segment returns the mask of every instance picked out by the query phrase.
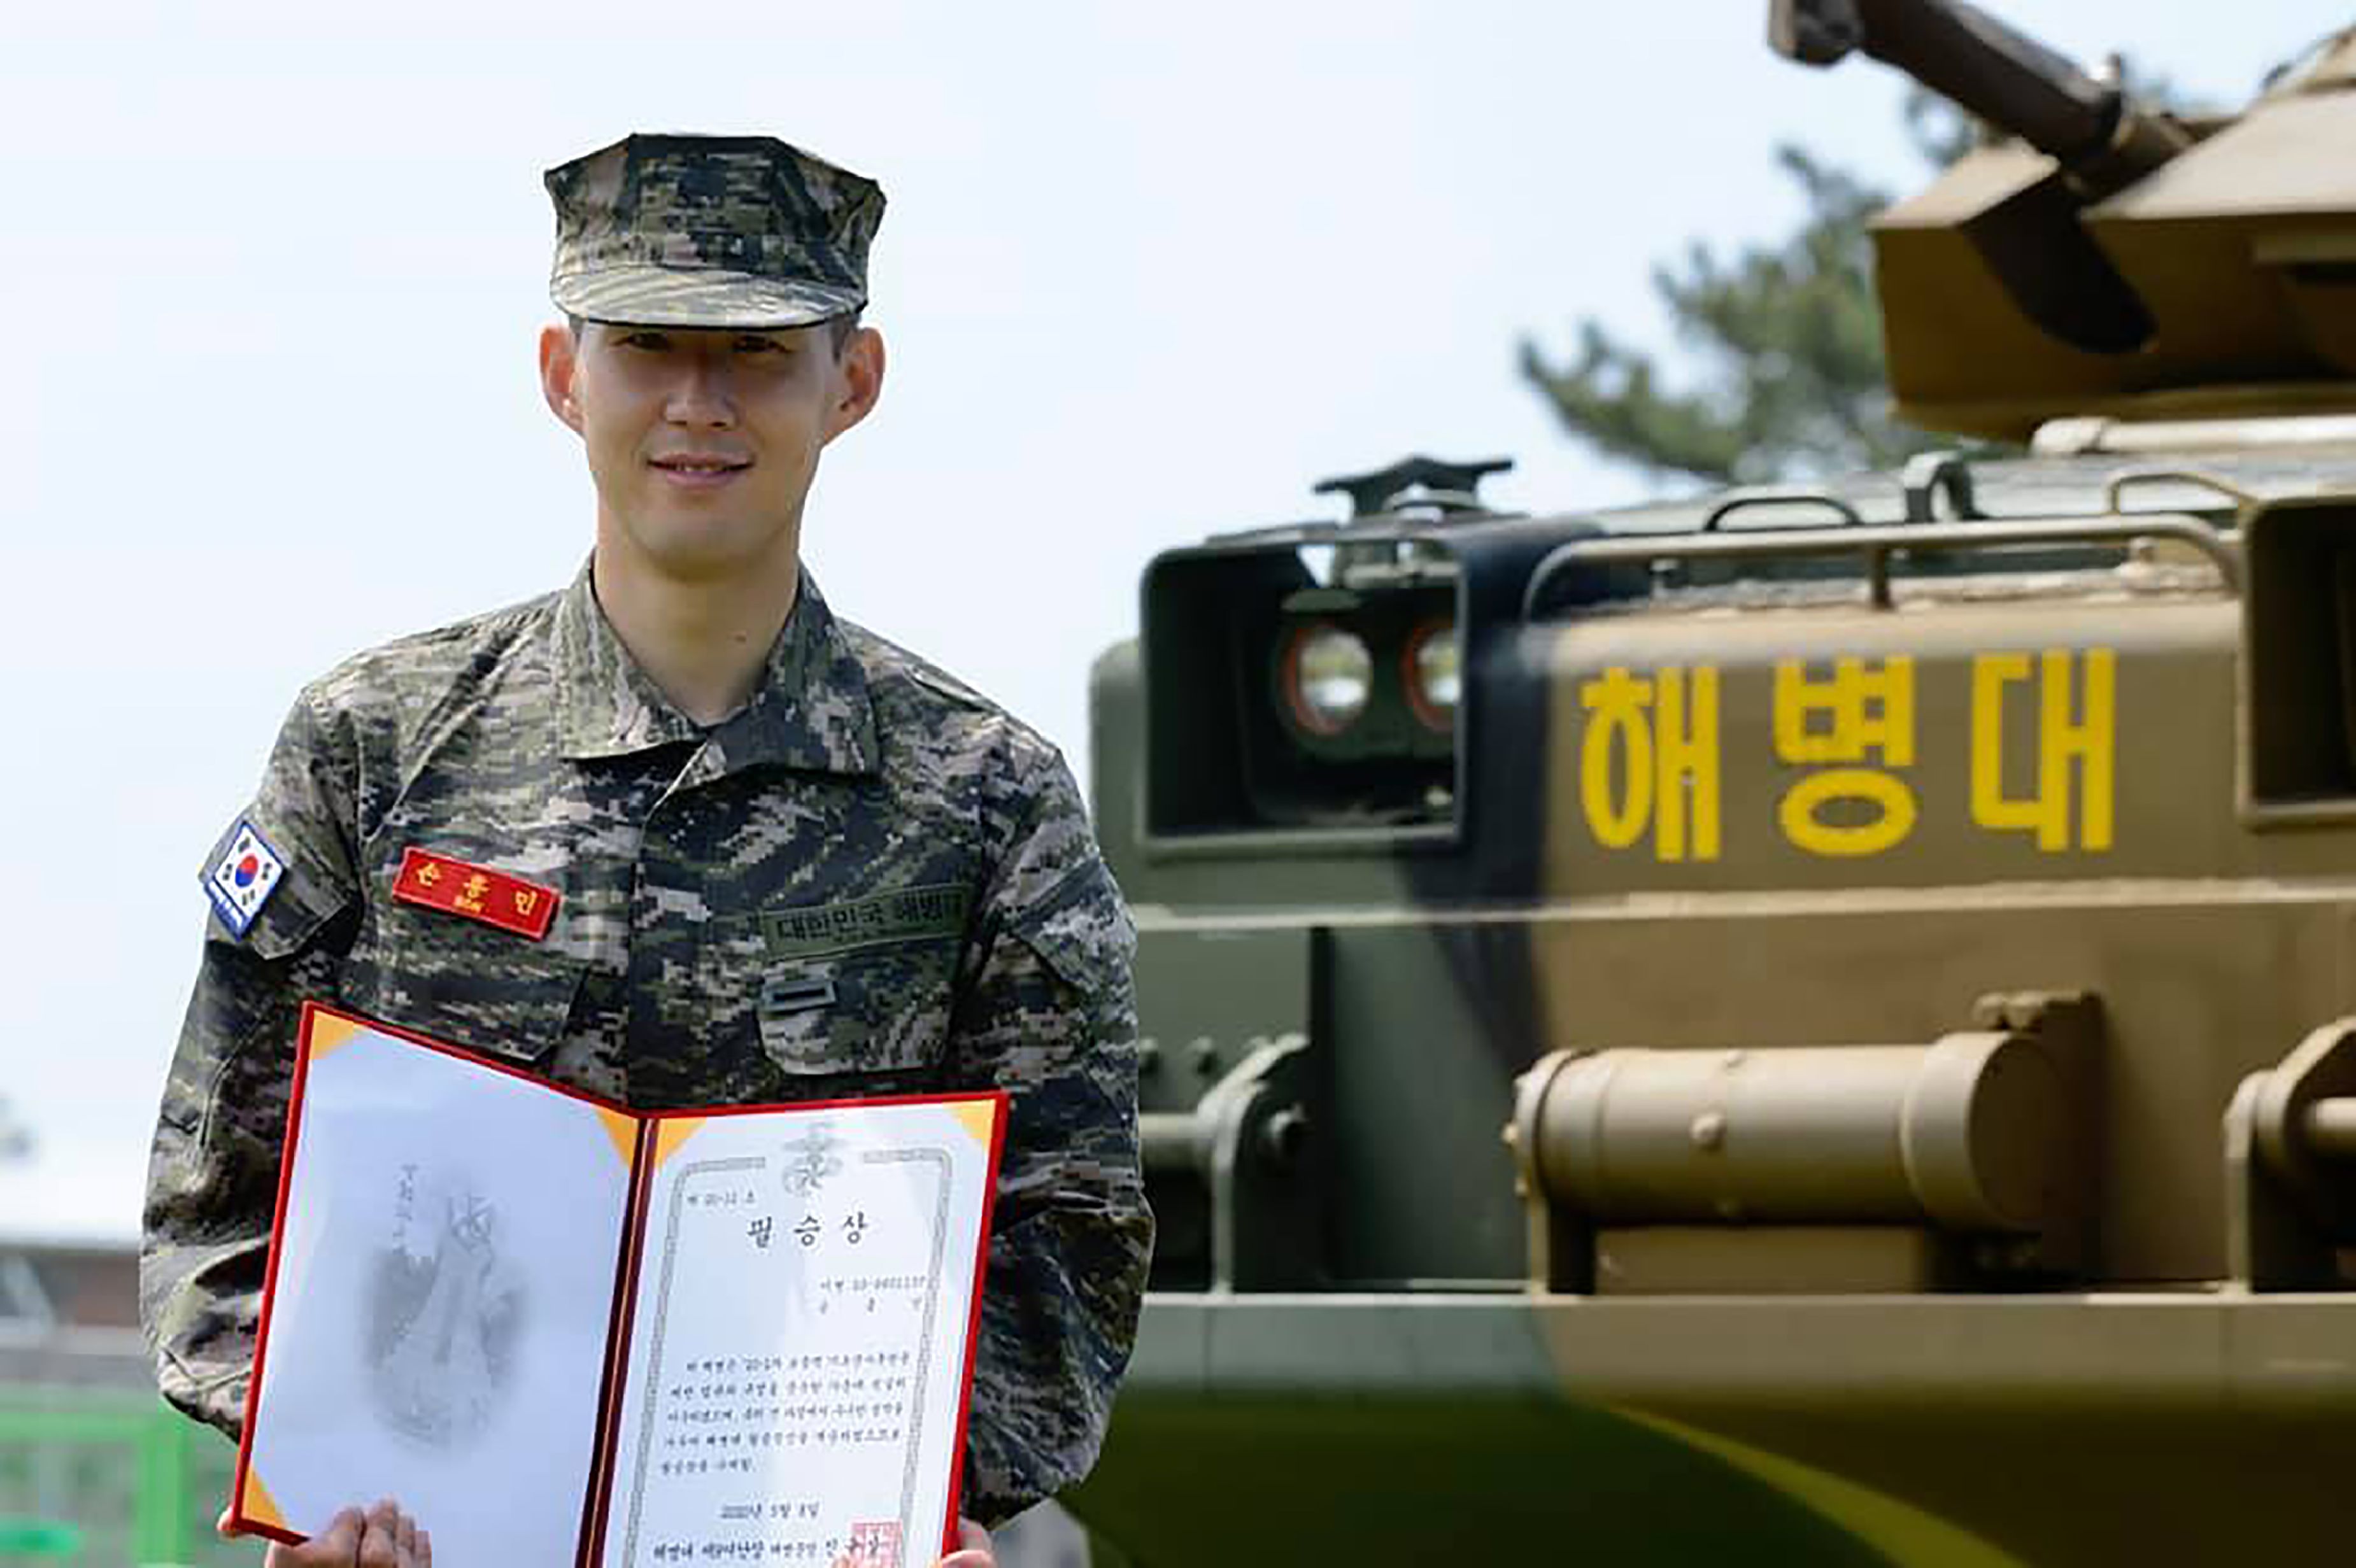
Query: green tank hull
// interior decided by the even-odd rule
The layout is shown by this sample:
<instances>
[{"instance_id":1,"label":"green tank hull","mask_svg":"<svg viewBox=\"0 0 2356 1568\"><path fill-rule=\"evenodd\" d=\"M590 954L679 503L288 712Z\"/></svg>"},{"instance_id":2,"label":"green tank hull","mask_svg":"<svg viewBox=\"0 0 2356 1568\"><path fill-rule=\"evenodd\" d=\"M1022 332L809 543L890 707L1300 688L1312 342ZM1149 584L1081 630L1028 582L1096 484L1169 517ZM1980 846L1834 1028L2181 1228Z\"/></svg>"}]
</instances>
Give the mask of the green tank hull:
<instances>
[{"instance_id":1,"label":"green tank hull","mask_svg":"<svg viewBox=\"0 0 2356 1568\"><path fill-rule=\"evenodd\" d=\"M1099 830L1138 913L1148 1178L1163 1224L1154 1294L1104 1461L1074 1506L1138 1562L1468 1561L2091 1563L2290 1560L2329 1541L2343 1506L2329 1477L2356 1454L2356 1298L2342 1266L2356 1191L2315 1097L2356 1088L2356 746L2296 744L2322 725L2356 737L2337 685L2293 676L2336 661L2355 603L2356 451L2339 461L2205 458L2207 479L2128 482L2154 512L2112 510L2118 460L1983 464L1972 475L1989 518L1904 525L1905 486L1869 477L1830 493L1860 518L1846 528L1668 531L1674 509L1597 520L1462 518L1392 531L1383 592L1448 593L1466 661L1451 751L1407 762L1426 790L1346 768L1331 812L1300 785L1213 792L1195 773L1264 766L1240 708L1280 697L1249 677L1225 682L1228 708L1174 704L1210 741L1168 741L1156 676L1272 636L1311 575L1301 535L1229 540L1164 557L1148 580L1145 636L1096 671ZM1909 556L1879 588L1859 559L1903 527ZM1590 595L1565 611L1525 605L1533 582ZM1860 773L1827 805L1808 785L1836 765Z\"/></svg>"},{"instance_id":2,"label":"green tank hull","mask_svg":"<svg viewBox=\"0 0 2356 1568\"><path fill-rule=\"evenodd\" d=\"M2348 1526L2343 1477L2356 1455L2356 1366L2345 1354L2356 1319L2345 1297L2108 1294L1885 1304L1833 1298L1630 1302L1377 1296L1252 1300L1156 1299L1103 1465L1073 1506L1112 1540L1141 1542L1140 1563L1331 1560L1376 1563L1548 1562L1642 1565L1724 1562L1965 1568L2056 1563L2206 1563L2324 1561Z\"/></svg>"}]
</instances>

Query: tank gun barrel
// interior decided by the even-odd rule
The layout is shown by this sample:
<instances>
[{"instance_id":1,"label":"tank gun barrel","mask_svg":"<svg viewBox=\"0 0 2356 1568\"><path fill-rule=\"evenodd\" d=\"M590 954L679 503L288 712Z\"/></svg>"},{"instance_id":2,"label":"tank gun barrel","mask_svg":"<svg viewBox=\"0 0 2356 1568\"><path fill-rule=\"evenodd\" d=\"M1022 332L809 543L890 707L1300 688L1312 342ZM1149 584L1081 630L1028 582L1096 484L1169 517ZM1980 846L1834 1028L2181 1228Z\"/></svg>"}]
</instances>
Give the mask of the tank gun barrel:
<instances>
[{"instance_id":1,"label":"tank gun barrel","mask_svg":"<svg viewBox=\"0 0 2356 1568\"><path fill-rule=\"evenodd\" d=\"M1826 67L1859 50L1901 70L1980 118L2057 159L2086 200L2099 199L2151 172L2190 144L2190 136L2171 120L2137 110L2119 87L2091 75L2070 60L1962 0L1772 0L1769 40L1779 53L1802 63Z\"/></svg>"}]
</instances>

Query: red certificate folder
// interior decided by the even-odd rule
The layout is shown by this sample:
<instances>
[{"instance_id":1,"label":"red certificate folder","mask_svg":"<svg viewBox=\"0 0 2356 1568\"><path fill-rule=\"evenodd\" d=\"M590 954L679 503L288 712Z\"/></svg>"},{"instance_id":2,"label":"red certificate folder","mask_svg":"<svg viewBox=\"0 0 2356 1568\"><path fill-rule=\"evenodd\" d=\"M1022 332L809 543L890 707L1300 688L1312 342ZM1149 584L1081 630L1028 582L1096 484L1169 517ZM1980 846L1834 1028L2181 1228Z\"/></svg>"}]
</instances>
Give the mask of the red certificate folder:
<instances>
[{"instance_id":1,"label":"red certificate folder","mask_svg":"<svg viewBox=\"0 0 2356 1568\"><path fill-rule=\"evenodd\" d=\"M230 1513L239 1529L293 1543L321 1531L339 1508L392 1495L431 1532L444 1561L562 1563L597 1568L719 1561L907 1567L951 1549L990 1218L1008 1106L1002 1092L638 1113L408 1031L311 1003L302 1014L270 1257Z\"/></svg>"}]
</instances>

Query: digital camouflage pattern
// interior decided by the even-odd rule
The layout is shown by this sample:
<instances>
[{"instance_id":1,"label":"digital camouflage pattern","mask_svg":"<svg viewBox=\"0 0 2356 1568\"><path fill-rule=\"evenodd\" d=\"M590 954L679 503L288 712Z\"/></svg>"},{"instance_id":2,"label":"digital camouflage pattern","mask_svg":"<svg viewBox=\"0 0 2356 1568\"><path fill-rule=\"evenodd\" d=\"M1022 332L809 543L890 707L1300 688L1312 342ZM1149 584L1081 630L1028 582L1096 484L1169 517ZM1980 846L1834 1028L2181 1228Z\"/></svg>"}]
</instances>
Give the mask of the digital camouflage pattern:
<instances>
[{"instance_id":1,"label":"digital camouflage pattern","mask_svg":"<svg viewBox=\"0 0 2356 1568\"><path fill-rule=\"evenodd\" d=\"M1132 928L1067 771L1051 745L905 650L833 617L808 576L754 702L707 731L676 711L628 656L598 608L586 568L568 591L361 654L303 691L246 816L287 861L286 877L241 940L210 915L201 967L164 1099L150 1170L141 1297L167 1399L229 1432L241 1424L273 1204L298 1005L311 997L521 1064L557 1082L643 1109L1003 1087L1012 1102L988 1270L966 1474L965 1511L995 1521L1078 1478L1092 1463L1132 1339L1152 1231L1138 1170ZM411 847L557 889L561 903L543 941L389 896Z\"/></svg>"},{"instance_id":2,"label":"digital camouflage pattern","mask_svg":"<svg viewBox=\"0 0 2356 1568\"><path fill-rule=\"evenodd\" d=\"M550 293L560 310L584 319L648 326L775 328L808 325L853 312L866 302L866 254L884 208L878 185L773 138L637 134L546 172L544 181L556 208L557 233Z\"/></svg>"}]
</instances>

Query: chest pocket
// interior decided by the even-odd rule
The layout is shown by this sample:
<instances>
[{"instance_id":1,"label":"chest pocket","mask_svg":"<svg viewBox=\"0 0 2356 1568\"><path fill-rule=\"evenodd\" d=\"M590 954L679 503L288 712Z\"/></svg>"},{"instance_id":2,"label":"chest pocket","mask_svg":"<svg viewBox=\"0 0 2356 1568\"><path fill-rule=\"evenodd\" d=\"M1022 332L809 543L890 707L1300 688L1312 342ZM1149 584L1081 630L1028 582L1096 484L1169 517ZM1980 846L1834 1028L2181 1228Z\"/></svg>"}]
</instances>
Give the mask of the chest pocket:
<instances>
[{"instance_id":1,"label":"chest pocket","mask_svg":"<svg viewBox=\"0 0 2356 1568\"><path fill-rule=\"evenodd\" d=\"M525 1064L545 1061L563 1038L584 966L560 949L471 919L386 899L373 901L348 975L347 991L353 1004L370 1016L495 1058Z\"/></svg>"},{"instance_id":2,"label":"chest pocket","mask_svg":"<svg viewBox=\"0 0 2356 1568\"><path fill-rule=\"evenodd\" d=\"M768 964L759 984L755 1012L762 1050L778 1068L798 1078L823 1075L920 1074L937 1066L946 1049L958 941L950 937L929 937Z\"/></svg>"}]
</instances>

